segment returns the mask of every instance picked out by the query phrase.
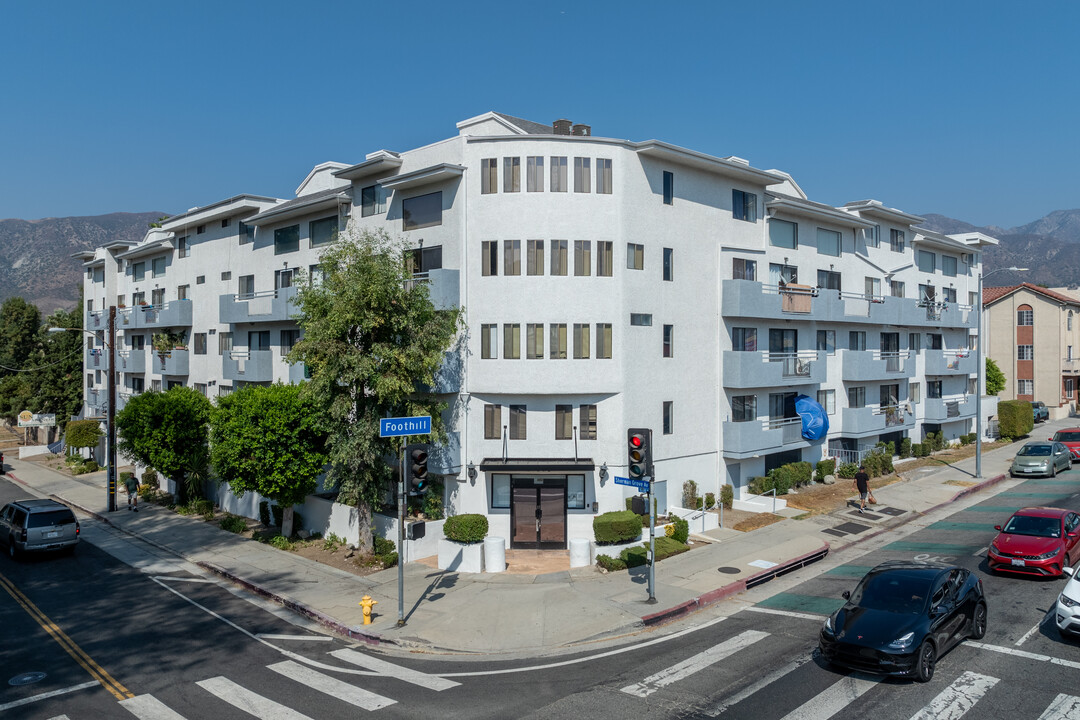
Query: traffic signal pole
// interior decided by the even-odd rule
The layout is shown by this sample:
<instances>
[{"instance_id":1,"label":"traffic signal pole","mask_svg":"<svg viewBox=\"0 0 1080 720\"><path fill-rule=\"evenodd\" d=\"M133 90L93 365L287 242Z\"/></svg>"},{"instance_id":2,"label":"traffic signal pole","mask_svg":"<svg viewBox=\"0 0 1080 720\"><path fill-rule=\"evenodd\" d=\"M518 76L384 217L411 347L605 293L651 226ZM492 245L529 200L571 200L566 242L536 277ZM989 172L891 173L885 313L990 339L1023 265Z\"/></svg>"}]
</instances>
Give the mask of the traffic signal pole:
<instances>
[{"instance_id":1,"label":"traffic signal pole","mask_svg":"<svg viewBox=\"0 0 1080 720\"><path fill-rule=\"evenodd\" d=\"M649 490L648 495L650 522L649 555L648 592L649 596L647 602L649 604L655 604L657 601L655 595L655 522L656 518L652 477L647 476Z\"/></svg>"},{"instance_id":2,"label":"traffic signal pole","mask_svg":"<svg viewBox=\"0 0 1080 720\"><path fill-rule=\"evenodd\" d=\"M400 455L400 467L398 489L398 541L397 545L398 553L398 615L397 626L402 627L406 624L404 610L404 536L406 501L406 490L405 475L406 465L405 461L407 441L407 437L403 437L401 442Z\"/></svg>"}]
</instances>

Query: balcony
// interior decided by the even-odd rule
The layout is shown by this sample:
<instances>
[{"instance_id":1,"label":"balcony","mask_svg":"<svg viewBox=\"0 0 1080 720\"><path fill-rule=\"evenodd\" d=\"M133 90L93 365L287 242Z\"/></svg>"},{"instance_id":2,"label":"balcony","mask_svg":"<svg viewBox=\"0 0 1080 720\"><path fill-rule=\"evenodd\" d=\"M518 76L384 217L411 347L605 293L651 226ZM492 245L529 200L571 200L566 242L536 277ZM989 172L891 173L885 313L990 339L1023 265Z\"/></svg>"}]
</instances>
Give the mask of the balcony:
<instances>
[{"instance_id":1,"label":"balcony","mask_svg":"<svg viewBox=\"0 0 1080 720\"><path fill-rule=\"evenodd\" d=\"M910 377L914 374L914 363L909 359L908 352L882 352L878 350L840 350L842 380L859 382L894 379L898 380Z\"/></svg>"},{"instance_id":2,"label":"balcony","mask_svg":"<svg viewBox=\"0 0 1080 720\"><path fill-rule=\"evenodd\" d=\"M90 311L87 312L85 329L93 331L107 329L108 323L108 317L106 312L102 310Z\"/></svg>"},{"instance_id":3,"label":"balcony","mask_svg":"<svg viewBox=\"0 0 1080 720\"><path fill-rule=\"evenodd\" d=\"M274 380L273 374L272 351L268 350L251 351L241 350L235 350L224 353L222 371L223 379L229 381L252 382L270 382Z\"/></svg>"},{"instance_id":4,"label":"balcony","mask_svg":"<svg viewBox=\"0 0 1080 720\"><path fill-rule=\"evenodd\" d=\"M219 296L219 322L228 324L245 323L278 322L289 321L295 311L293 305L297 291L295 285L271 291L249 294L229 294Z\"/></svg>"},{"instance_id":5,"label":"balcony","mask_svg":"<svg viewBox=\"0 0 1080 720\"><path fill-rule=\"evenodd\" d=\"M118 308L116 321L118 329L132 330L137 329L158 329L174 327L190 327L192 323L192 302L188 300L178 300L156 305L141 305L131 308Z\"/></svg>"},{"instance_id":6,"label":"balcony","mask_svg":"<svg viewBox=\"0 0 1080 720\"><path fill-rule=\"evenodd\" d=\"M923 417L924 421L935 423L949 422L973 418L975 414L975 402L968 402L968 396L954 396L945 398L928 398L923 401Z\"/></svg>"},{"instance_id":7,"label":"balcony","mask_svg":"<svg viewBox=\"0 0 1080 720\"><path fill-rule=\"evenodd\" d=\"M964 349L943 351L939 350L925 350L924 355L924 370L926 375L972 375L978 371L977 356L976 352Z\"/></svg>"},{"instance_id":8,"label":"balcony","mask_svg":"<svg viewBox=\"0 0 1080 720\"><path fill-rule=\"evenodd\" d=\"M153 361L153 373L161 375L189 375L189 350L175 349L167 353L152 353Z\"/></svg>"},{"instance_id":9,"label":"balcony","mask_svg":"<svg viewBox=\"0 0 1080 720\"><path fill-rule=\"evenodd\" d=\"M100 370L104 370L108 368L108 359L104 348L93 348L88 351L86 359L86 367L89 369Z\"/></svg>"},{"instance_id":10,"label":"balcony","mask_svg":"<svg viewBox=\"0 0 1080 720\"><path fill-rule=\"evenodd\" d=\"M831 430L839 430L842 437L864 437L913 428L915 423L915 417L913 413L907 412L904 405L896 406L881 406L877 407L869 406L858 408L842 408L841 413L841 428L831 428Z\"/></svg>"},{"instance_id":11,"label":"balcony","mask_svg":"<svg viewBox=\"0 0 1080 720\"><path fill-rule=\"evenodd\" d=\"M1074 358L1063 358L1061 365L1061 372L1069 374L1075 374L1080 373L1080 359Z\"/></svg>"},{"instance_id":12,"label":"balcony","mask_svg":"<svg viewBox=\"0 0 1080 720\"><path fill-rule=\"evenodd\" d=\"M817 351L801 351L792 354L786 353L782 354L762 352L724 351L722 358L722 382L724 387L732 388L783 387L798 385L819 384L825 381L827 368L825 353Z\"/></svg>"},{"instance_id":13,"label":"balcony","mask_svg":"<svg viewBox=\"0 0 1080 720\"><path fill-rule=\"evenodd\" d=\"M808 447L810 443L802 438L802 418L797 417L723 423L723 456L729 458L738 459L776 452L781 450Z\"/></svg>"},{"instance_id":14,"label":"balcony","mask_svg":"<svg viewBox=\"0 0 1080 720\"><path fill-rule=\"evenodd\" d=\"M436 309L440 310L453 308L460 305L459 271L455 269L440 268L430 270L424 273L415 273L411 281L407 281L407 287L417 283L427 284L429 297Z\"/></svg>"},{"instance_id":15,"label":"balcony","mask_svg":"<svg viewBox=\"0 0 1080 720\"><path fill-rule=\"evenodd\" d=\"M132 373L144 373L146 370L146 352L142 349L126 350L117 352L117 369L119 372Z\"/></svg>"}]
</instances>

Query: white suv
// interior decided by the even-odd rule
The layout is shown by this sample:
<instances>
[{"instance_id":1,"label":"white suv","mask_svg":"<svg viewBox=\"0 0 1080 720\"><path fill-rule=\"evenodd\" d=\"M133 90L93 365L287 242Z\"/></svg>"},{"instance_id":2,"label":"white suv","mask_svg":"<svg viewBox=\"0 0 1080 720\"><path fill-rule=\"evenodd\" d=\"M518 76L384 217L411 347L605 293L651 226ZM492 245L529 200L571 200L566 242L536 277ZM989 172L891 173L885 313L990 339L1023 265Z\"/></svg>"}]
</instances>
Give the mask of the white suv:
<instances>
[{"instance_id":1,"label":"white suv","mask_svg":"<svg viewBox=\"0 0 1080 720\"><path fill-rule=\"evenodd\" d=\"M80 525L71 509L65 505L50 499L26 499L7 504L0 511L0 540L6 545L9 556L14 559L24 552L57 551L73 552L79 541Z\"/></svg>"}]
</instances>

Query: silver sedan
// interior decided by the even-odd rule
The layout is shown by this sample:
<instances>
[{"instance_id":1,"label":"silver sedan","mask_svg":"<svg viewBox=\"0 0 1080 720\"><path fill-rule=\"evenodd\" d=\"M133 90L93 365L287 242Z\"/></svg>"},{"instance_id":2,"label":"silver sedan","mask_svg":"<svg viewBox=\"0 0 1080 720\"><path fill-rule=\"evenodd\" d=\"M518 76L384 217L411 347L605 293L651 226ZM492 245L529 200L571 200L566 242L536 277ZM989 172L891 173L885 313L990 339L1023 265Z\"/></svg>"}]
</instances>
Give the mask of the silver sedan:
<instances>
[{"instance_id":1,"label":"silver sedan","mask_svg":"<svg viewBox=\"0 0 1080 720\"><path fill-rule=\"evenodd\" d=\"M1071 453L1065 445L1059 442L1033 441L1025 444L1016 455L1010 469L1010 475L1014 477L1039 475L1052 477L1056 475L1059 470L1069 470L1071 466Z\"/></svg>"}]
</instances>

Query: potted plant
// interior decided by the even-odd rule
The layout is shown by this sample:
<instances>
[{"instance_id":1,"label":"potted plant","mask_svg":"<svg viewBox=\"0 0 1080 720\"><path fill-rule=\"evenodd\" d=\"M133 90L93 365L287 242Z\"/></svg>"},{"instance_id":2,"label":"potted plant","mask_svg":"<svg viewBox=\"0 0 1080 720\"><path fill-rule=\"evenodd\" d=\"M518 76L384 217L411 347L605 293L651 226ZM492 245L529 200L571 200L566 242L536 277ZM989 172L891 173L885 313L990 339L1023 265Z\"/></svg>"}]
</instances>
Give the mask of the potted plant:
<instances>
[{"instance_id":1,"label":"potted plant","mask_svg":"<svg viewBox=\"0 0 1080 720\"><path fill-rule=\"evenodd\" d=\"M478 514L463 514L446 518L443 527L445 539L439 540L438 559L439 569L477 573L484 572L483 553L483 541L488 532L488 521L485 515Z\"/></svg>"}]
</instances>

